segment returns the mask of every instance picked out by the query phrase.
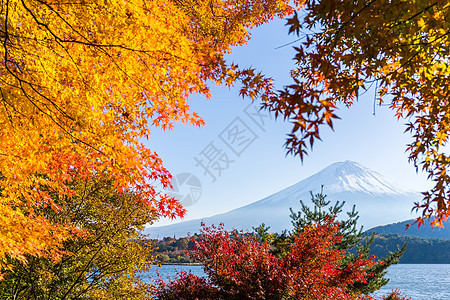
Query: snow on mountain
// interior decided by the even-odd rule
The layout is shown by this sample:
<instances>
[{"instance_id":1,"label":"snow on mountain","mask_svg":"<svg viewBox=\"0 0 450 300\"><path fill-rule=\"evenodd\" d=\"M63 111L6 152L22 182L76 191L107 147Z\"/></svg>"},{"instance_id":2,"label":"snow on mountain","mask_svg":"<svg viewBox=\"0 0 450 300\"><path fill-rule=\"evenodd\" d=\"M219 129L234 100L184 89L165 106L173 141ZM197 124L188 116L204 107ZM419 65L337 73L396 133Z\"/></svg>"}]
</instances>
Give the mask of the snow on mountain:
<instances>
[{"instance_id":1,"label":"snow on mountain","mask_svg":"<svg viewBox=\"0 0 450 300\"><path fill-rule=\"evenodd\" d=\"M375 195L382 194L400 195L405 193L409 193L410 191L403 187L389 181L380 174L369 169L355 162L350 161L346 161L333 164L296 185L302 186L307 189L315 188L321 183L326 186L329 193L346 192L362 192Z\"/></svg>"},{"instance_id":2,"label":"snow on mountain","mask_svg":"<svg viewBox=\"0 0 450 300\"><path fill-rule=\"evenodd\" d=\"M151 237L178 236L185 236L188 232L193 233L198 232L202 220L207 225L223 223L227 229L237 228L235 229L251 230L262 223L270 226L272 231L280 231L291 228L290 217L290 207L295 211L300 209L299 199L306 204L310 204L310 192L319 193L322 186L328 200L335 201L345 201L344 211L351 211L354 204L359 214L359 225L363 225L367 229L377 226L401 221L416 217L410 212L414 201L421 200L421 194L407 189L390 181L380 174L352 161L345 161L332 164L321 171L301 181L294 185L282 190L263 199L229 212L202 219L186 221L176 224L158 227L150 227L145 230Z\"/></svg>"}]
</instances>

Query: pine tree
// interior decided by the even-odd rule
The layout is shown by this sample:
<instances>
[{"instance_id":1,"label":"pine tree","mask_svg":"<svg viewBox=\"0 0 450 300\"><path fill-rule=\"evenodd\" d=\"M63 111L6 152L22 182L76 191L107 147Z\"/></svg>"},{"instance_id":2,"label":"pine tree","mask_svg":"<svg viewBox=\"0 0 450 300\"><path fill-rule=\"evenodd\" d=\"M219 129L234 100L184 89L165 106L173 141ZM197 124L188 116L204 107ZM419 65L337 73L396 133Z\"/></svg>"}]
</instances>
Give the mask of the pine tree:
<instances>
[{"instance_id":1,"label":"pine tree","mask_svg":"<svg viewBox=\"0 0 450 300\"><path fill-rule=\"evenodd\" d=\"M339 216L345 203L337 201L334 205L330 205L332 201L327 201L322 187L321 192L314 195L311 191L311 200L314 206L311 208L306 205L300 199L300 211L296 212L291 208L291 215L290 216L293 227L291 231L284 230L282 233L270 233L269 228L264 224L256 228L253 228L255 233L261 241L268 241L272 247L270 252L279 257L284 257L288 255L289 251L289 246L294 236L304 231L304 229L313 224L322 224ZM373 242L374 234L370 236L364 236L363 227L357 228L357 222L359 218L358 213L354 205L352 211L347 213L347 218L339 221L339 230L338 234L342 237L340 242L333 246L337 250L348 250L345 258L341 260L341 269L345 269L349 265L361 259L368 259L370 256L370 246ZM406 249L406 243L402 247L398 246L398 251L389 253L386 257L380 259L372 266L368 267L367 271L371 274L368 278L367 282L357 282L353 284L351 288L357 294L369 294L379 289L388 283L388 279L384 277L388 267L399 262Z\"/></svg>"}]
</instances>

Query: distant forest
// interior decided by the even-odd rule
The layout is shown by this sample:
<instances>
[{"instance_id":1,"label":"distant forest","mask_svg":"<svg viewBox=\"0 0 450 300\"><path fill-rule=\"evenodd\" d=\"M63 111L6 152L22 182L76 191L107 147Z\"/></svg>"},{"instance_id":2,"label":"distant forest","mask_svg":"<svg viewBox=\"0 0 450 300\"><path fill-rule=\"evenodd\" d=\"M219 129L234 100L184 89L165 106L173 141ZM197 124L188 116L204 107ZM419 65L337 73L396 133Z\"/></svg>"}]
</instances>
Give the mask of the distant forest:
<instances>
[{"instance_id":1,"label":"distant forest","mask_svg":"<svg viewBox=\"0 0 450 300\"><path fill-rule=\"evenodd\" d=\"M450 264L450 240L440 239L429 239L413 236L407 236L396 234L386 233L388 234L376 234L373 243L370 247L372 255L379 257L384 257L391 251L397 250L397 245L402 246L406 241L407 245L405 253L399 263L420 263L429 264L433 263L446 264ZM194 242L188 237L178 238L167 237L161 240L153 240L153 244L155 248L154 252L157 256L157 262L163 264L183 264L196 263L190 258L187 253L193 250Z\"/></svg>"},{"instance_id":2,"label":"distant forest","mask_svg":"<svg viewBox=\"0 0 450 300\"><path fill-rule=\"evenodd\" d=\"M382 257L388 254L388 252L397 250L397 245L401 246L406 242L407 244L405 253L400 260L400 263L419 263L430 264L435 263L450 264L450 240L433 238L429 239L413 236L407 236L396 234L391 234L379 234L375 235L374 242L370 248L372 254L378 257Z\"/></svg>"},{"instance_id":3,"label":"distant forest","mask_svg":"<svg viewBox=\"0 0 450 300\"><path fill-rule=\"evenodd\" d=\"M194 244L193 239L186 237L178 238L166 237L161 240L152 240L155 249L153 253L157 255L156 262L162 264L181 264L194 263L194 261L190 259L187 253L193 250Z\"/></svg>"}]
</instances>

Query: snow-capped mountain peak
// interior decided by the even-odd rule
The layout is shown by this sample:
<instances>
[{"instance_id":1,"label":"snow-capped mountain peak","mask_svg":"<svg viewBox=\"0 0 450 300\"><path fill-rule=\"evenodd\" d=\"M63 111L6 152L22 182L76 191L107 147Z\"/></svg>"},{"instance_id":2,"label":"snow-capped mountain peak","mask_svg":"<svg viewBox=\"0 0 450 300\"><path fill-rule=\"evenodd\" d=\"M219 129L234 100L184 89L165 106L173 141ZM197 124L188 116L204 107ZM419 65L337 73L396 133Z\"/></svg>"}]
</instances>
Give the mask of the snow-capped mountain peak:
<instances>
[{"instance_id":1,"label":"snow-capped mountain peak","mask_svg":"<svg viewBox=\"0 0 450 300\"><path fill-rule=\"evenodd\" d=\"M333 164L312 176L295 185L303 184L306 188L317 189L317 186L323 185L326 192L328 193L351 192L361 192L371 194L383 194L398 195L411 192L411 191L401 186L390 181L380 174L352 161L347 161L343 162L338 162Z\"/></svg>"},{"instance_id":2,"label":"snow-capped mountain peak","mask_svg":"<svg viewBox=\"0 0 450 300\"><path fill-rule=\"evenodd\" d=\"M390 181L380 174L352 161L345 161L332 164L319 172L293 185L260 200L228 212L203 219L206 225L224 223L227 229L234 228L248 230L263 223L270 226L272 231L280 231L290 228L290 208L299 209L299 200L303 200L305 204L310 205L310 192L317 193L323 188L323 192L331 202L340 201L345 201L344 211L351 211L354 204L359 214L359 225L363 225L366 229L377 226L414 218L411 209L413 202L421 199L421 194L407 189ZM198 231L201 220L191 220L168 226L148 228L147 232L155 236L169 236L176 235L181 236L189 232L193 233Z\"/></svg>"}]
</instances>

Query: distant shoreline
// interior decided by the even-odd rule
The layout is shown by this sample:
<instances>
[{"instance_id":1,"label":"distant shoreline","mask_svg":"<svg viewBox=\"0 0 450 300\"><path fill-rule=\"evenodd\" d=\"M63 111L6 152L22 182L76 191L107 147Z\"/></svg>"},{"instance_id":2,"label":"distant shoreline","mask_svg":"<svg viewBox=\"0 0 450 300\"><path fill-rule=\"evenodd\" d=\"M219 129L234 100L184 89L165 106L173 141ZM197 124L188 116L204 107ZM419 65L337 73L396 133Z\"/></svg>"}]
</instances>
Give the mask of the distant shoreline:
<instances>
[{"instance_id":1,"label":"distant shoreline","mask_svg":"<svg viewBox=\"0 0 450 300\"><path fill-rule=\"evenodd\" d=\"M403 263L401 262L397 264L404 265L409 265L407 264L414 265L418 265L422 264L427 265L450 265L450 263L444 262L441 263L437 262L405 262ZM204 265L201 263L161 263L161 265L194 265L192 266Z\"/></svg>"},{"instance_id":2,"label":"distant shoreline","mask_svg":"<svg viewBox=\"0 0 450 300\"><path fill-rule=\"evenodd\" d=\"M202 263L161 263L161 265L202 265Z\"/></svg>"}]
</instances>

